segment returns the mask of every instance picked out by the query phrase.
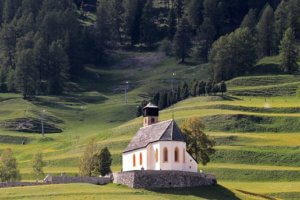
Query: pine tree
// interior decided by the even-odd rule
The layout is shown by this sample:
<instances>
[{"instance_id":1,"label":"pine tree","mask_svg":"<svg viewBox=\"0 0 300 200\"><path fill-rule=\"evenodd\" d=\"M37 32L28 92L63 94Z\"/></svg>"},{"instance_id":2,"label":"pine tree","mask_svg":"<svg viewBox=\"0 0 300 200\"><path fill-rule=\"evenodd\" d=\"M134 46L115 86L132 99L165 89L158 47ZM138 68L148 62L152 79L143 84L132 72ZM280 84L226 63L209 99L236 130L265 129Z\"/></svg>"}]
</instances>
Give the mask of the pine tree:
<instances>
[{"instance_id":1,"label":"pine tree","mask_svg":"<svg viewBox=\"0 0 300 200\"><path fill-rule=\"evenodd\" d=\"M26 99L29 97L34 96L36 91L37 71L35 67L33 52L31 49L25 49L18 53L17 61L16 74L17 85L18 89L22 92L23 98Z\"/></svg>"},{"instance_id":2,"label":"pine tree","mask_svg":"<svg viewBox=\"0 0 300 200\"><path fill-rule=\"evenodd\" d=\"M185 17L180 21L178 28L178 29L174 38L174 50L175 54L178 59L181 59L181 63L184 63L186 58L187 57L188 57L192 46L190 34L190 29L188 21Z\"/></svg>"},{"instance_id":3,"label":"pine tree","mask_svg":"<svg viewBox=\"0 0 300 200\"><path fill-rule=\"evenodd\" d=\"M299 18L300 8L300 4L299 0L289 0L288 3L288 27L290 27L294 30L295 34L295 36L298 40L300 37L300 22Z\"/></svg>"},{"instance_id":4,"label":"pine tree","mask_svg":"<svg viewBox=\"0 0 300 200\"><path fill-rule=\"evenodd\" d=\"M35 63L37 67L38 71L38 82L39 86L38 88L39 92L42 92L42 82L46 77L47 72L49 65L49 49L46 43L43 38L38 38L35 43L34 45L33 54L34 52Z\"/></svg>"},{"instance_id":5,"label":"pine tree","mask_svg":"<svg viewBox=\"0 0 300 200\"><path fill-rule=\"evenodd\" d=\"M3 64L4 65L9 67L15 69L16 61L16 47L17 39L15 27L11 24L5 24L2 28L0 34L0 43L1 57Z\"/></svg>"},{"instance_id":6,"label":"pine tree","mask_svg":"<svg viewBox=\"0 0 300 200\"><path fill-rule=\"evenodd\" d=\"M276 46L275 48L276 40L275 30L274 17L274 13L272 7L268 4L267 4L259 21L257 25L257 29L258 47L258 56L261 58L265 56L269 56L273 55L276 51Z\"/></svg>"},{"instance_id":7,"label":"pine tree","mask_svg":"<svg viewBox=\"0 0 300 200\"><path fill-rule=\"evenodd\" d=\"M124 15L125 23L125 27L124 27L127 34L130 37L131 41L131 46L135 45L135 44L139 43L140 39L140 26L142 11L143 8L145 3L145 0L125 0L124 3L124 7L125 11Z\"/></svg>"},{"instance_id":8,"label":"pine tree","mask_svg":"<svg viewBox=\"0 0 300 200\"><path fill-rule=\"evenodd\" d=\"M141 20L141 29L142 41L147 44L148 47L152 47L153 43L155 39L156 31L156 27L153 16L153 0L147 0L147 2L143 10L143 12Z\"/></svg>"},{"instance_id":9,"label":"pine tree","mask_svg":"<svg viewBox=\"0 0 300 200\"><path fill-rule=\"evenodd\" d=\"M281 42L280 48L281 64L282 70L287 73L292 73L299 70L298 69L299 67L297 63L297 59L298 53L295 40L295 36L293 31L292 28L288 28L285 33L283 38Z\"/></svg>"},{"instance_id":10,"label":"pine tree","mask_svg":"<svg viewBox=\"0 0 300 200\"><path fill-rule=\"evenodd\" d=\"M188 18L190 24L194 30L198 30L196 29L202 24L203 20L203 0L191 0L189 3L187 8Z\"/></svg>"},{"instance_id":11,"label":"pine tree","mask_svg":"<svg viewBox=\"0 0 300 200\"><path fill-rule=\"evenodd\" d=\"M198 83L197 91L197 95L200 96L205 95L206 91L205 93L205 89L206 83L204 81L200 81L199 85Z\"/></svg>"},{"instance_id":12,"label":"pine tree","mask_svg":"<svg viewBox=\"0 0 300 200\"><path fill-rule=\"evenodd\" d=\"M205 93L208 95L206 96L210 96L210 95L212 91L212 82L210 81L206 83L205 88Z\"/></svg>"},{"instance_id":13,"label":"pine tree","mask_svg":"<svg viewBox=\"0 0 300 200\"><path fill-rule=\"evenodd\" d=\"M154 105L159 105L160 95L160 94L158 91L154 96L152 102Z\"/></svg>"},{"instance_id":14,"label":"pine tree","mask_svg":"<svg viewBox=\"0 0 300 200\"><path fill-rule=\"evenodd\" d=\"M123 0L112 0L112 22L113 38L115 38L115 40L119 40L119 43L122 44L122 25L124 21L123 18L124 11L123 4L122 5Z\"/></svg>"},{"instance_id":15,"label":"pine tree","mask_svg":"<svg viewBox=\"0 0 300 200\"><path fill-rule=\"evenodd\" d=\"M167 107L168 101L168 94L165 92L161 92L160 94L159 109L161 110Z\"/></svg>"},{"instance_id":16,"label":"pine tree","mask_svg":"<svg viewBox=\"0 0 300 200\"><path fill-rule=\"evenodd\" d=\"M181 88L179 84L176 91L176 96L177 102L181 101L182 100L181 97Z\"/></svg>"},{"instance_id":17,"label":"pine tree","mask_svg":"<svg viewBox=\"0 0 300 200\"><path fill-rule=\"evenodd\" d=\"M181 93L181 99L183 100L188 98L190 94L189 88L187 83L185 82L184 82Z\"/></svg>"},{"instance_id":18,"label":"pine tree","mask_svg":"<svg viewBox=\"0 0 300 200\"><path fill-rule=\"evenodd\" d=\"M288 26L288 5L287 1L281 1L277 8L275 12L275 25L276 29L277 39L279 42L283 37L284 33Z\"/></svg>"},{"instance_id":19,"label":"pine tree","mask_svg":"<svg viewBox=\"0 0 300 200\"><path fill-rule=\"evenodd\" d=\"M227 92L227 87L225 82L223 81L222 81L219 86L220 88L219 90L222 94L223 97L223 94Z\"/></svg>"},{"instance_id":20,"label":"pine tree","mask_svg":"<svg viewBox=\"0 0 300 200\"><path fill-rule=\"evenodd\" d=\"M171 40L172 41L174 37L174 36L176 33L176 17L174 9L173 8L169 10L168 21L168 36L169 40Z\"/></svg>"},{"instance_id":21,"label":"pine tree","mask_svg":"<svg viewBox=\"0 0 300 200\"><path fill-rule=\"evenodd\" d=\"M112 160L111 155L107 147L106 147L102 149L101 150L99 153L95 154L93 160L94 160L93 167L92 175L94 176L98 176L99 175L103 176L107 175L112 172L111 169Z\"/></svg>"},{"instance_id":22,"label":"pine tree","mask_svg":"<svg viewBox=\"0 0 300 200\"><path fill-rule=\"evenodd\" d=\"M199 83L197 80L194 80L191 90L191 96L196 97L197 96L197 92Z\"/></svg>"},{"instance_id":23,"label":"pine tree","mask_svg":"<svg viewBox=\"0 0 300 200\"><path fill-rule=\"evenodd\" d=\"M97 43L99 52L103 54L105 49L109 48L112 42L112 32L113 34L112 27L113 29L112 25L111 6L111 1L109 0L101 0L101 1L98 8L97 9L97 20L96 24L97 38Z\"/></svg>"},{"instance_id":24,"label":"pine tree","mask_svg":"<svg viewBox=\"0 0 300 200\"><path fill-rule=\"evenodd\" d=\"M178 22L180 18L182 18L184 11L184 0L173 0L175 1L174 4L175 11L177 19Z\"/></svg>"},{"instance_id":25,"label":"pine tree","mask_svg":"<svg viewBox=\"0 0 300 200\"><path fill-rule=\"evenodd\" d=\"M16 84L15 71L14 69L10 69L8 72L7 77L7 90L10 92L16 92Z\"/></svg>"},{"instance_id":26,"label":"pine tree","mask_svg":"<svg viewBox=\"0 0 300 200\"><path fill-rule=\"evenodd\" d=\"M240 26L242 28L248 28L250 29L252 33L254 33L256 24L257 23L256 10L254 9L250 9L247 15L246 14Z\"/></svg>"},{"instance_id":27,"label":"pine tree","mask_svg":"<svg viewBox=\"0 0 300 200\"><path fill-rule=\"evenodd\" d=\"M215 95L217 95L219 91L219 85L215 83L213 83L212 89L212 93Z\"/></svg>"},{"instance_id":28,"label":"pine tree","mask_svg":"<svg viewBox=\"0 0 300 200\"><path fill-rule=\"evenodd\" d=\"M48 94L60 94L63 92L64 88L65 81L68 79L69 75L69 64L68 57L60 41L55 41L50 45L49 52L50 61L49 62L48 83Z\"/></svg>"},{"instance_id":29,"label":"pine tree","mask_svg":"<svg viewBox=\"0 0 300 200\"><path fill-rule=\"evenodd\" d=\"M205 61L209 60L208 59L208 55L210 48L211 50L212 45L217 33L217 31L214 25L210 19L211 18L206 17L203 22L198 33L197 38L197 43L198 41L197 48L197 55Z\"/></svg>"},{"instance_id":30,"label":"pine tree","mask_svg":"<svg viewBox=\"0 0 300 200\"><path fill-rule=\"evenodd\" d=\"M20 1L22 0L6 0L4 1L3 10L3 19L4 23L9 24L12 20L17 12L18 8L20 7L22 2Z\"/></svg>"}]
</instances>

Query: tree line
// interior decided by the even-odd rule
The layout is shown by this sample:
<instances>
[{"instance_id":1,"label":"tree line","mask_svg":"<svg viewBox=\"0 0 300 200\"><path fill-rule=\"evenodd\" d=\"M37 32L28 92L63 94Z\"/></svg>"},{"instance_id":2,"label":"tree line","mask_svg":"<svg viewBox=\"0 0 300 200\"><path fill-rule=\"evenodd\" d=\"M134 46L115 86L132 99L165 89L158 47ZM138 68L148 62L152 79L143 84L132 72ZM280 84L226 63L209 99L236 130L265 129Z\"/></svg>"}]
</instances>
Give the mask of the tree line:
<instances>
[{"instance_id":1,"label":"tree line","mask_svg":"<svg viewBox=\"0 0 300 200\"><path fill-rule=\"evenodd\" d=\"M297 67L295 60L297 53L294 40L300 37L299 14L300 6L298 0L259 0L255 1L250 0L124 0L1 0L0 4L0 92L20 92L26 98L42 94L58 95L63 93L69 80L76 81L81 75L85 64L99 64L107 61L109 57L113 55L114 50L142 46L152 49L165 38L161 45L161 49L178 58L181 62L185 62L186 58L193 55L198 58L211 63L214 81L219 82L248 72L258 58L280 53L283 61L282 65L283 71L292 73ZM91 5L95 7L96 21L89 25L86 13L94 11L83 10L83 5ZM288 28L292 29L286 34Z\"/></svg>"},{"instance_id":2,"label":"tree line","mask_svg":"<svg viewBox=\"0 0 300 200\"><path fill-rule=\"evenodd\" d=\"M282 72L292 74L300 69L297 63L298 55L298 50L296 44L296 38L300 39L300 24L299 22L300 2L295 0L291 0L287 1L282 1L274 12L273 8L267 3L259 19L257 19L257 11L252 9L249 12L244 18L240 27L231 33L220 37L217 41L214 42L209 53L209 62L211 63L214 79L217 81L226 80L251 72L257 60L266 56L270 56L279 55L281 59L280 67Z\"/></svg>"},{"instance_id":3,"label":"tree line","mask_svg":"<svg viewBox=\"0 0 300 200\"><path fill-rule=\"evenodd\" d=\"M97 149L94 142L92 141L87 144L83 154L80 160L80 167L79 165L80 172L80 176L97 176L101 175L104 176L111 173L111 168L112 160L111 155L107 147L100 150ZM12 150L8 148L4 150L1 154L0 159L0 182L13 182L21 180L21 176L16 158L15 157ZM36 180L43 179L45 174L43 169L46 165L46 163L43 159L43 155L41 152L37 152L37 153L33 155L33 159L32 166L33 173Z\"/></svg>"},{"instance_id":4,"label":"tree line","mask_svg":"<svg viewBox=\"0 0 300 200\"><path fill-rule=\"evenodd\" d=\"M190 97L205 96L209 96L221 94L223 97L223 94L227 92L227 87L225 82L223 81L219 83L215 83L214 81L209 81L207 82L194 80L190 87L187 82L185 82L181 85L183 86L179 85L176 89L172 90L162 91L156 92L150 101L154 104L158 106L160 110L162 110ZM141 116L143 113L142 114L142 110L148 103L149 102L145 100L140 103L142 104L137 107L137 114L136 112L137 117Z\"/></svg>"}]
</instances>

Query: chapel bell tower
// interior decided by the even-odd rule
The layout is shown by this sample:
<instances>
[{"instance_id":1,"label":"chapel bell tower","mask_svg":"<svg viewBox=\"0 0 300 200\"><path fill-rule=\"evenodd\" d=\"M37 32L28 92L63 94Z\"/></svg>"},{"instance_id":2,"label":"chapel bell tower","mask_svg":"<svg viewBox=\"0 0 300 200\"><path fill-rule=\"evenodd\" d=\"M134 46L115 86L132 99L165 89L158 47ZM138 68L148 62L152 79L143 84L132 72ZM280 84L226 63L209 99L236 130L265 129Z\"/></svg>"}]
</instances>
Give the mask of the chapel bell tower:
<instances>
[{"instance_id":1,"label":"chapel bell tower","mask_svg":"<svg viewBox=\"0 0 300 200\"><path fill-rule=\"evenodd\" d=\"M154 124L158 122L159 110L159 108L153 104L151 103L147 104L143 109L143 127L146 127L150 125Z\"/></svg>"}]
</instances>

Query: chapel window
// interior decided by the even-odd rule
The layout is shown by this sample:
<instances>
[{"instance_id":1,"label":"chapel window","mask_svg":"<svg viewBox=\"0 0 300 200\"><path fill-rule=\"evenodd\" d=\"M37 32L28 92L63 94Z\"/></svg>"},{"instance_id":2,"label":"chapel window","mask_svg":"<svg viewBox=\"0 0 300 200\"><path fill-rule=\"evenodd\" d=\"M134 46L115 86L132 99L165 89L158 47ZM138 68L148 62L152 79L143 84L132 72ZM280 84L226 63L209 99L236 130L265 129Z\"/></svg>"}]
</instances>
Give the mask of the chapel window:
<instances>
[{"instance_id":1,"label":"chapel window","mask_svg":"<svg viewBox=\"0 0 300 200\"><path fill-rule=\"evenodd\" d=\"M157 164L158 161L158 149L156 149L155 154L155 158Z\"/></svg>"},{"instance_id":2,"label":"chapel window","mask_svg":"<svg viewBox=\"0 0 300 200\"><path fill-rule=\"evenodd\" d=\"M134 153L133 155L133 167L137 166L136 165L136 157Z\"/></svg>"},{"instance_id":3,"label":"chapel window","mask_svg":"<svg viewBox=\"0 0 300 200\"><path fill-rule=\"evenodd\" d=\"M179 162L179 151L178 147L176 147L174 153L174 160L175 162Z\"/></svg>"},{"instance_id":4,"label":"chapel window","mask_svg":"<svg viewBox=\"0 0 300 200\"><path fill-rule=\"evenodd\" d=\"M168 162L168 149L166 147L163 149L163 153L164 157L163 160L164 162Z\"/></svg>"},{"instance_id":5,"label":"chapel window","mask_svg":"<svg viewBox=\"0 0 300 200\"><path fill-rule=\"evenodd\" d=\"M144 164L143 163L143 157L141 152L140 154L140 165Z\"/></svg>"}]
</instances>

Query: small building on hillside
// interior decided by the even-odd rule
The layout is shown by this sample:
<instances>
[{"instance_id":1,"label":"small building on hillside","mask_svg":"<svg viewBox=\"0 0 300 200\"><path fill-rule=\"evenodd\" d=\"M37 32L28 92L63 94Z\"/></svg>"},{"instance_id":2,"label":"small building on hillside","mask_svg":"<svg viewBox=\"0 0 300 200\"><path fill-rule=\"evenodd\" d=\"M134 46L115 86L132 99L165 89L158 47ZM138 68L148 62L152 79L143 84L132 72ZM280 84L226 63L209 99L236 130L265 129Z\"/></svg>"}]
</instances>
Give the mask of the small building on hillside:
<instances>
[{"instance_id":1,"label":"small building on hillside","mask_svg":"<svg viewBox=\"0 0 300 200\"><path fill-rule=\"evenodd\" d=\"M174 171L193 172L197 172L198 164L190 154L186 150L186 141L184 136L174 120L170 120L161 122L158 121L159 113L159 108L150 103L145 107L143 109L143 127L140 128L127 147L122 154L123 162L122 167L124 172L128 171L143 170L155 170L162 171L160 170Z\"/></svg>"}]
</instances>

